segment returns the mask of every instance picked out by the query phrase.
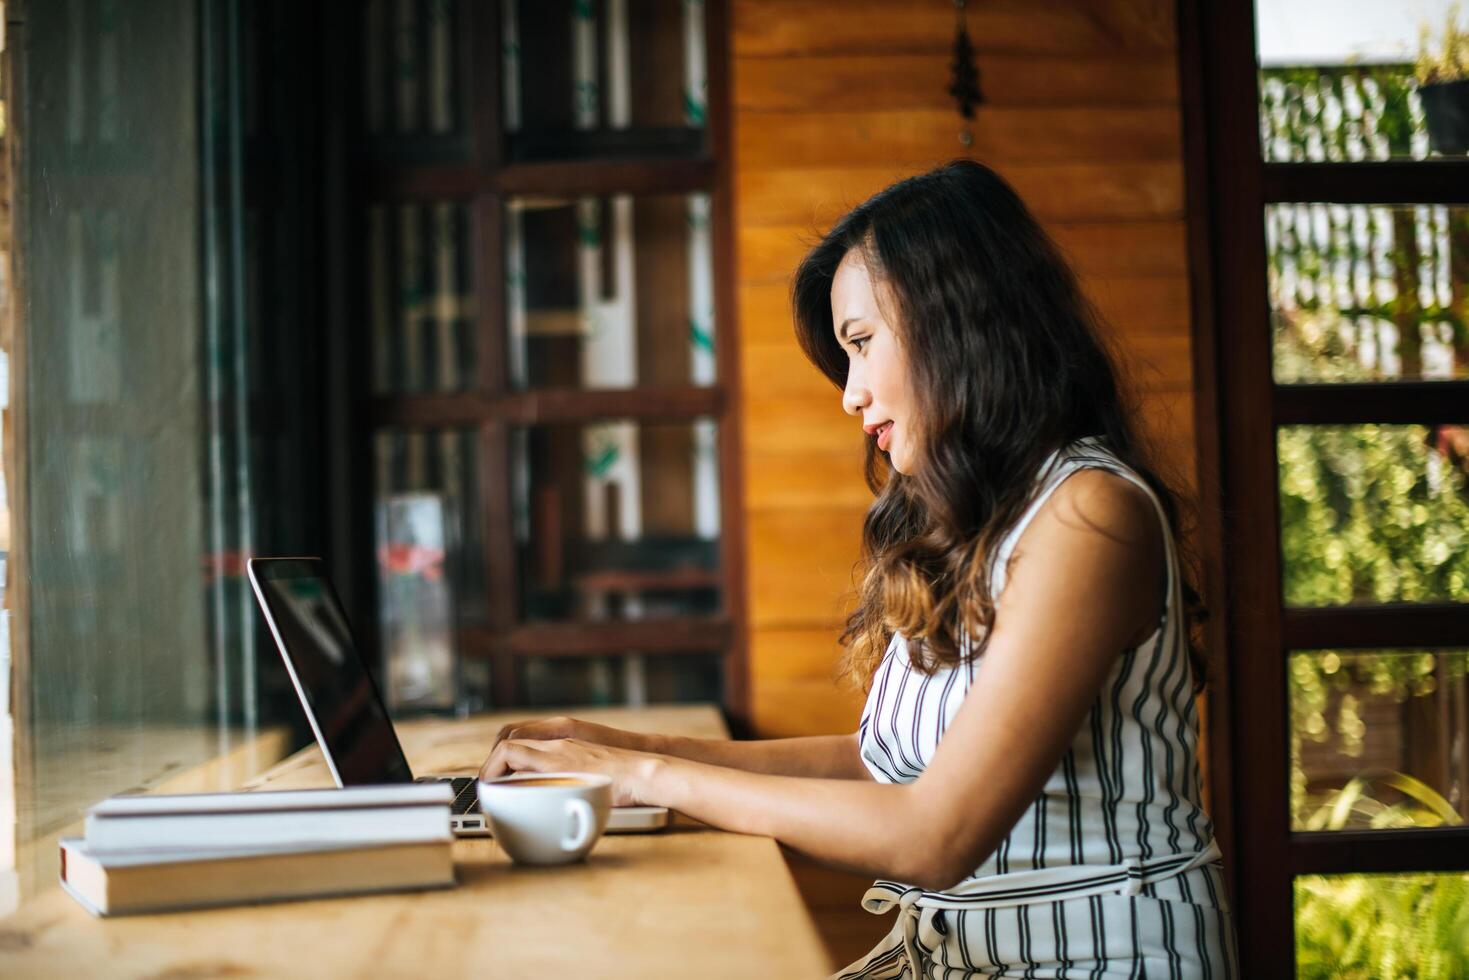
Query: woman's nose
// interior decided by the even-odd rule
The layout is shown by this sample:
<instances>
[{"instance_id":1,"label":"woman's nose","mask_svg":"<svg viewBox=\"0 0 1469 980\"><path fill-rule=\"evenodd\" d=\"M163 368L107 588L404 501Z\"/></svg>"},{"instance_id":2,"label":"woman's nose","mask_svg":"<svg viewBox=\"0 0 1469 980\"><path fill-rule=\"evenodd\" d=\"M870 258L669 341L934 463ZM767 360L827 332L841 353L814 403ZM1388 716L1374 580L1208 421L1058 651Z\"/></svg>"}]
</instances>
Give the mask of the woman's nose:
<instances>
[{"instance_id":1,"label":"woman's nose","mask_svg":"<svg viewBox=\"0 0 1469 980\"><path fill-rule=\"evenodd\" d=\"M870 395L860 374L854 369L849 369L847 381L843 391L842 405L848 415L859 415L864 407L870 402Z\"/></svg>"}]
</instances>

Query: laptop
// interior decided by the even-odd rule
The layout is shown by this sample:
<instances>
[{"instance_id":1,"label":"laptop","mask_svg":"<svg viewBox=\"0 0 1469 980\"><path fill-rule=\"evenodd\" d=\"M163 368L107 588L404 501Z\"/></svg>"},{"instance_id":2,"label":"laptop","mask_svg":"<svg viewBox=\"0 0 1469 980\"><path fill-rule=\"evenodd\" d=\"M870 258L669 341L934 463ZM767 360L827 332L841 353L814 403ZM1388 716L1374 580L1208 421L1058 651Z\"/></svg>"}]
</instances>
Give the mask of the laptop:
<instances>
[{"instance_id":1,"label":"laptop","mask_svg":"<svg viewBox=\"0 0 1469 980\"><path fill-rule=\"evenodd\" d=\"M455 794L450 817L455 834L470 836L490 834L488 823L479 810L474 776L413 776L380 694L356 646L340 602L319 558L255 558L247 561L248 578L337 787L414 782L450 782ZM605 832L640 832L658 829L668 824L668 810L663 807L614 807Z\"/></svg>"}]
</instances>

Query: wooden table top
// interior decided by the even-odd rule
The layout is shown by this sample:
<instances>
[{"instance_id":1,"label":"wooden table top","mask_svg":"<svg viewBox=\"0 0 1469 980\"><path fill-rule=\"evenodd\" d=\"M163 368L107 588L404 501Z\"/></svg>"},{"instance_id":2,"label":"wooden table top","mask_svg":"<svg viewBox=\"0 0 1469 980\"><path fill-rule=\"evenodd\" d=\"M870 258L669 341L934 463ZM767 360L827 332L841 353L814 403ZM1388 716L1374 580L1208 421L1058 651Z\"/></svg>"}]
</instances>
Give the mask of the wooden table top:
<instances>
[{"instance_id":1,"label":"wooden table top","mask_svg":"<svg viewBox=\"0 0 1469 980\"><path fill-rule=\"evenodd\" d=\"M489 977L822 977L828 972L825 951L774 841L720 832L681 818L668 831L654 835L604 835L585 863L549 868L516 868L491 839L460 839L453 844L458 886L449 890L356 897L109 919L94 919L57 887L37 895L0 923L0 977L83 976L174 978L269 976L352 977L462 975ZM398 725L405 752L417 773L473 773L501 724L527 716L522 712L456 721L421 721ZM701 705L576 711L578 716L630 729L724 738L727 732L716 709ZM249 785L274 789L331 785L321 756L314 746L287 759Z\"/></svg>"}]
</instances>

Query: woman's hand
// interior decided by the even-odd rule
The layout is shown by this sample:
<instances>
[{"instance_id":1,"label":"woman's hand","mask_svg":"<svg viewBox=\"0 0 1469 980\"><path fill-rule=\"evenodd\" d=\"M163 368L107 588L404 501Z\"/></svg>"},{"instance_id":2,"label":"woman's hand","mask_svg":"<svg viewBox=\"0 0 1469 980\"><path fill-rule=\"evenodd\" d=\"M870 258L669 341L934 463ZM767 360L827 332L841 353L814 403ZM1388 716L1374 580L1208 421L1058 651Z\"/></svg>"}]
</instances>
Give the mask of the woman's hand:
<instances>
[{"instance_id":1,"label":"woman's hand","mask_svg":"<svg viewBox=\"0 0 1469 980\"><path fill-rule=\"evenodd\" d=\"M655 751L651 736L622 730L565 716L522 721L505 725L496 736L495 746L507 739L520 740L540 740L573 739L611 747L646 752Z\"/></svg>"},{"instance_id":2,"label":"woman's hand","mask_svg":"<svg viewBox=\"0 0 1469 980\"><path fill-rule=\"evenodd\" d=\"M479 771L480 779L491 779L511 773L526 772L567 772L598 773L612 777L612 802L614 806L655 805L654 780L666 760L662 756L599 744L581 739L564 737L550 739L528 738L501 738Z\"/></svg>"}]
</instances>

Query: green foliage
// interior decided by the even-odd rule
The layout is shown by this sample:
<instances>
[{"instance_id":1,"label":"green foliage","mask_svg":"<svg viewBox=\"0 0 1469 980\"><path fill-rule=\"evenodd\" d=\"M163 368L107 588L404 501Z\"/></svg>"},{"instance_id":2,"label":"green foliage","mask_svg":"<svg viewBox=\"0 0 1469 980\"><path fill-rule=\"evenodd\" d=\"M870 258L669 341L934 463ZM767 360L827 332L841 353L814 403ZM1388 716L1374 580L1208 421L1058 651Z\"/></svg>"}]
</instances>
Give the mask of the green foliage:
<instances>
[{"instance_id":1,"label":"green foliage","mask_svg":"<svg viewBox=\"0 0 1469 980\"><path fill-rule=\"evenodd\" d=\"M1442 32L1435 38L1429 25L1425 24L1420 27L1420 51L1414 67L1414 74L1420 84L1444 83L1469 78L1469 25L1459 26L1460 4L1449 4Z\"/></svg>"},{"instance_id":2,"label":"green foliage","mask_svg":"<svg viewBox=\"0 0 1469 980\"><path fill-rule=\"evenodd\" d=\"M1277 442L1285 600L1290 605L1315 606L1365 602L1414 602L1469 599L1469 498L1464 471L1428 447L1429 430L1416 426L1361 425L1348 427L1294 426L1280 429Z\"/></svg>"},{"instance_id":3,"label":"green foliage","mask_svg":"<svg viewBox=\"0 0 1469 980\"><path fill-rule=\"evenodd\" d=\"M1301 877L1296 883L1296 957L1298 978L1345 978L1349 980L1445 980L1469 978L1469 874L1430 874L1406 876L1362 875ZM1403 773L1385 772L1371 778L1360 776L1332 796L1306 821L1306 830L1340 830L1349 825L1353 811L1363 810L1371 815L1371 827L1435 826L1463 822L1451 804L1429 786ZM1410 804L1382 805L1369 794L1374 784L1389 787L1406 797Z\"/></svg>"},{"instance_id":4,"label":"green foliage","mask_svg":"<svg viewBox=\"0 0 1469 980\"><path fill-rule=\"evenodd\" d=\"M1448 356L1451 377L1469 374L1469 209L1276 205L1267 210L1274 341L1274 378L1283 384L1423 377L1432 356ZM1321 606L1391 602L1469 601L1469 487L1460 461L1438 451L1426 426L1286 426L1277 435L1283 593L1290 606ZM1368 742L1365 708L1384 699L1404 704L1464 683L1469 654L1461 651L1396 650L1379 652L1309 651L1291 656L1289 666L1292 827L1301 830L1431 827L1463 822L1461 814L1442 794L1416 776L1394 771L1359 771L1343 785L1315 789L1302 763L1303 747L1319 743L1348 767ZM1314 978L1469 978L1469 874L1397 876L1359 875L1299 878L1296 887L1297 975ZM1427 154L1416 82L1407 65L1272 68L1262 72L1260 119L1265 158L1272 161L1381 160ZM1447 290L1435 282L1438 266L1448 271Z\"/></svg>"},{"instance_id":5,"label":"green foliage","mask_svg":"<svg viewBox=\"0 0 1469 980\"><path fill-rule=\"evenodd\" d=\"M1274 346L1274 377L1280 382L1417 378L1429 369L1430 360L1441 373L1446 353L1457 377L1469 374L1469 207L1277 204L1266 209ZM1272 67L1259 73L1262 150L1267 161L1333 161L1421 159L1430 153L1420 97L1410 64Z\"/></svg>"},{"instance_id":6,"label":"green foliage","mask_svg":"<svg viewBox=\"0 0 1469 980\"><path fill-rule=\"evenodd\" d=\"M1259 72L1261 132L1265 158L1270 161L1378 159L1413 155L1413 135L1420 130L1412 108L1417 96L1410 65L1382 64L1269 68Z\"/></svg>"},{"instance_id":7,"label":"green foliage","mask_svg":"<svg viewBox=\"0 0 1469 980\"><path fill-rule=\"evenodd\" d=\"M1434 789L1402 773L1361 772L1344 787L1320 795L1310 795L1307 775L1301 761L1303 744L1328 743L1338 756L1350 759L1361 755L1367 728L1359 713L1362 698L1390 699L1399 703L1456 688L1469 672L1469 652L1393 651L1389 653L1313 651L1292 656L1288 666L1291 739L1292 825L1297 830L1359 829L1413 826L1437 826L1459 816ZM1383 802L1383 791L1395 801Z\"/></svg>"},{"instance_id":8,"label":"green foliage","mask_svg":"<svg viewBox=\"0 0 1469 980\"><path fill-rule=\"evenodd\" d=\"M1469 976L1469 875L1439 874L1404 876L1361 875L1299 878L1296 884L1296 958L1298 978L1348 980L1461 980Z\"/></svg>"},{"instance_id":9,"label":"green foliage","mask_svg":"<svg viewBox=\"0 0 1469 980\"><path fill-rule=\"evenodd\" d=\"M1469 598L1469 500L1463 472L1426 446L1426 431L1418 427L1286 427L1278 438L1284 589L1288 602L1305 605ZM1424 782L1402 773L1362 773L1320 801L1310 800L1301 755L1302 741L1331 742L1343 756L1359 755L1367 729L1358 712L1362 696L1389 697L1399 702L1433 695L1439 688L1461 683L1469 667L1469 654L1421 651L1358 653L1315 651L1292 656L1289 664L1292 792L1296 828L1310 830L1438 826L1461 821L1452 805ZM1298 976L1327 978L1469 978L1469 875L1357 876L1300 879L1297 884L1296 928Z\"/></svg>"},{"instance_id":10,"label":"green foliage","mask_svg":"<svg viewBox=\"0 0 1469 980\"><path fill-rule=\"evenodd\" d=\"M1364 823L1371 829L1384 829L1459 825L1463 820L1449 801L1427 784L1407 774L1395 771L1387 771L1377 774L1363 774L1353 778L1345 787L1330 794L1325 802L1305 821L1303 829L1313 831L1345 829L1354 822ZM1401 794L1402 802L1387 805L1370 794L1375 784Z\"/></svg>"}]
</instances>

